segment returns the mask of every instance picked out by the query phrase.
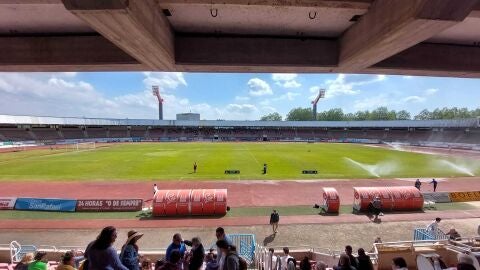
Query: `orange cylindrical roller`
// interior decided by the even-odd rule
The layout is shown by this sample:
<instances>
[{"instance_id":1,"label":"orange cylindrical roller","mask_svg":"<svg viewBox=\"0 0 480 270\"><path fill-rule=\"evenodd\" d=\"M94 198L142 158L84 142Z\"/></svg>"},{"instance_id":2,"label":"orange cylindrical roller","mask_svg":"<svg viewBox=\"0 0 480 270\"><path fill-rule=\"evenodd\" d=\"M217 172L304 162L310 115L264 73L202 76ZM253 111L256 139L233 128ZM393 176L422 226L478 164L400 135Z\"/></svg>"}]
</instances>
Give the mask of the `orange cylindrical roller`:
<instances>
[{"instance_id":1,"label":"orange cylindrical roller","mask_svg":"<svg viewBox=\"0 0 480 270\"><path fill-rule=\"evenodd\" d=\"M367 210L369 203L373 200L375 196L379 196L382 203L382 210L391 211L408 211L421 210L423 206L423 196L415 187L407 186L401 186L397 187L354 187L354 209L361 211Z\"/></svg>"},{"instance_id":2,"label":"orange cylindrical roller","mask_svg":"<svg viewBox=\"0 0 480 270\"><path fill-rule=\"evenodd\" d=\"M339 211L340 203L340 199L337 191L335 188L331 188L325 187L327 188L323 188L323 206L326 212L329 213L338 213Z\"/></svg>"},{"instance_id":3,"label":"orange cylindrical roller","mask_svg":"<svg viewBox=\"0 0 480 270\"><path fill-rule=\"evenodd\" d=\"M215 192L215 212L214 210L215 215L225 215L227 211L227 189L217 189Z\"/></svg>"}]
</instances>

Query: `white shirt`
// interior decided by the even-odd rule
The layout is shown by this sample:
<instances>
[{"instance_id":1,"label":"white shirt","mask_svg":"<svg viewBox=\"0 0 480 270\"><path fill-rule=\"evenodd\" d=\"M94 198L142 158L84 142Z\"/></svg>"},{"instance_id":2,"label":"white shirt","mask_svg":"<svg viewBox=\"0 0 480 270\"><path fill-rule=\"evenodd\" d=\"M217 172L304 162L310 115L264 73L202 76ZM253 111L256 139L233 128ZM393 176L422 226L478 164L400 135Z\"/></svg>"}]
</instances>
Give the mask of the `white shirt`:
<instances>
[{"instance_id":1,"label":"white shirt","mask_svg":"<svg viewBox=\"0 0 480 270\"><path fill-rule=\"evenodd\" d=\"M438 223L435 221L432 222L432 223L427 226L426 230L429 231L436 232L438 229Z\"/></svg>"},{"instance_id":2,"label":"white shirt","mask_svg":"<svg viewBox=\"0 0 480 270\"><path fill-rule=\"evenodd\" d=\"M271 253L269 253L264 263L264 269L267 270L277 270L278 265L277 264L277 256Z\"/></svg>"},{"instance_id":3,"label":"white shirt","mask_svg":"<svg viewBox=\"0 0 480 270\"><path fill-rule=\"evenodd\" d=\"M158 190L159 190L157 186L156 187L155 185L153 189L155 194L156 194Z\"/></svg>"},{"instance_id":4,"label":"white shirt","mask_svg":"<svg viewBox=\"0 0 480 270\"><path fill-rule=\"evenodd\" d=\"M284 255L286 256L282 256L281 259L281 270L286 270L288 265L287 266L287 262L289 258L293 258L293 257L289 255Z\"/></svg>"}]
</instances>

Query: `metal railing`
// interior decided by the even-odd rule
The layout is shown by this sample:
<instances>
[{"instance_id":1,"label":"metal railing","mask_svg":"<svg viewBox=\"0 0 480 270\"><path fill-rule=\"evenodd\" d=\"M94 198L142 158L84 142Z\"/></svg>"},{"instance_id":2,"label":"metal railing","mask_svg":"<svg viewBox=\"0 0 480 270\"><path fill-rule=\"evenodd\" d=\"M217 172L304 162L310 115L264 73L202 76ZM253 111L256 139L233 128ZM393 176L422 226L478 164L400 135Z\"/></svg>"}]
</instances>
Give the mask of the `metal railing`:
<instances>
[{"instance_id":1,"label":"metal railing","mask_svg":"<svg viewBox=\"0 0 480 270\"><path fill-rule=\"evenodd\" d=\"M418 228L414 229L414 238L413 236L414 241L423 240L445 240L450 238L440 229L432 230L428 230L424 228Z\"/></svg>"}]
</instances>

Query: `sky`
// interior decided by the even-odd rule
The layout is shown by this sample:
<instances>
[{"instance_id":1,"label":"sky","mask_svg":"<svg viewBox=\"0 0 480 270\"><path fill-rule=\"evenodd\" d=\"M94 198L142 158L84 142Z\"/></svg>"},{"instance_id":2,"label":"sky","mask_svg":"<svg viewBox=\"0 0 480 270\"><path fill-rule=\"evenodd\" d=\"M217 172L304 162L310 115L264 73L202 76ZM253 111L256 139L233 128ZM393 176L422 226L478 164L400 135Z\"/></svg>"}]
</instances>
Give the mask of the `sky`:
<instances>
[{"instance_id":1,"label":"sky","mask_svg":"<svg viewBox=\"0 0 480 270\"><path fill-rule=\"evenodd\" d=\"M164 100L164 119L174 119L177 113L189 112L200 113L201 119L214 120L257 120L262 116L276 111L284 117L294 107L309 107L320 89L326 89L326 97L319 102L318 111L341 107L346 112L354 112L360 110L371 110L381 106L386 106L390 109L410 111L413 116L425 108L430 110L440 107L466 107L470 109L480 107L480 79L402 76L341 74L290 74L244 73L240 74L218 73L113 72L65 72L61 73L0 73L0 114L73 117L149 119L157 119L158 111L156 101L151 92L151 85L158 85Z\"/></svg>"}]
</instances>

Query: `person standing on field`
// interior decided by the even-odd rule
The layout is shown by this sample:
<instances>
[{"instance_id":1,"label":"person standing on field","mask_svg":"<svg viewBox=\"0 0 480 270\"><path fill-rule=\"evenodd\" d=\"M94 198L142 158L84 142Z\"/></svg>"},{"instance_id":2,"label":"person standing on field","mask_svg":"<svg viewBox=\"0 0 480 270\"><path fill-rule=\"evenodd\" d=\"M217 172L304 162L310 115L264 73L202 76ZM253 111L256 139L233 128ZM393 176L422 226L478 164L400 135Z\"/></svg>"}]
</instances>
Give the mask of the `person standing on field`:
<instances>
[{"instance_id":1,"label":"person standing on field","mask_svg":"<svg viewBox=\"0 0 480 270\"><path fill-rule=\"evenodd\" d=\"M159 190L156 184L154 184L153 187L153 195L155 195L158 191Z\"/></svg>"},{"instance_id":2,"label":"person standing on field","mask_svg":"<svg viewBox=\"0 0 480 270\"><path fill-rule=\"evenodd\" d=\"M197 168L197 164L198 163L194 162L193 167L194 173L196 173Z\"/></svg>"},{"instance_id":3,"label":"person standing on field","mask_svg":"<svg viewBox=\"0 0 480 270\"><path fill-rule=\"evenodd\" d=\"M273 233L276 234L278 229L279 217L279 215L277 211L275 210L272 211L270 218L270 223L272 226Z\"/></svg>"},{"instance_id":4,"label":"person standing on field","mask_svg":"<svg viewBox=\"0 0 480 270\"><path fill-rule=\"evenodd\" d=\"M438 183L435 179L431 179L433 180L429 183L432 184L433 184L433 192L436 192L437 187Z\"/></svg>"},{"instance_id":5,"label":"person standing on field","mask_svg":"<svg viewBox=\"0 0 480 270\"><path fill-rule=\"evenodd\" d=\"M421 182L418 178L415 183L415 186L419 191L421 188L422 183Z\"/></svg>"},{"instance_id":6,"label":"person standing on field","mask_svg":"<svg viewBox=\"0 0 480 270\"><path fill-rule=\"evenodd\" d=\"M268 164L264 163L263 168L263 174L266 174L267 172L267 165Z\"/></svg>"}]
</instances>

